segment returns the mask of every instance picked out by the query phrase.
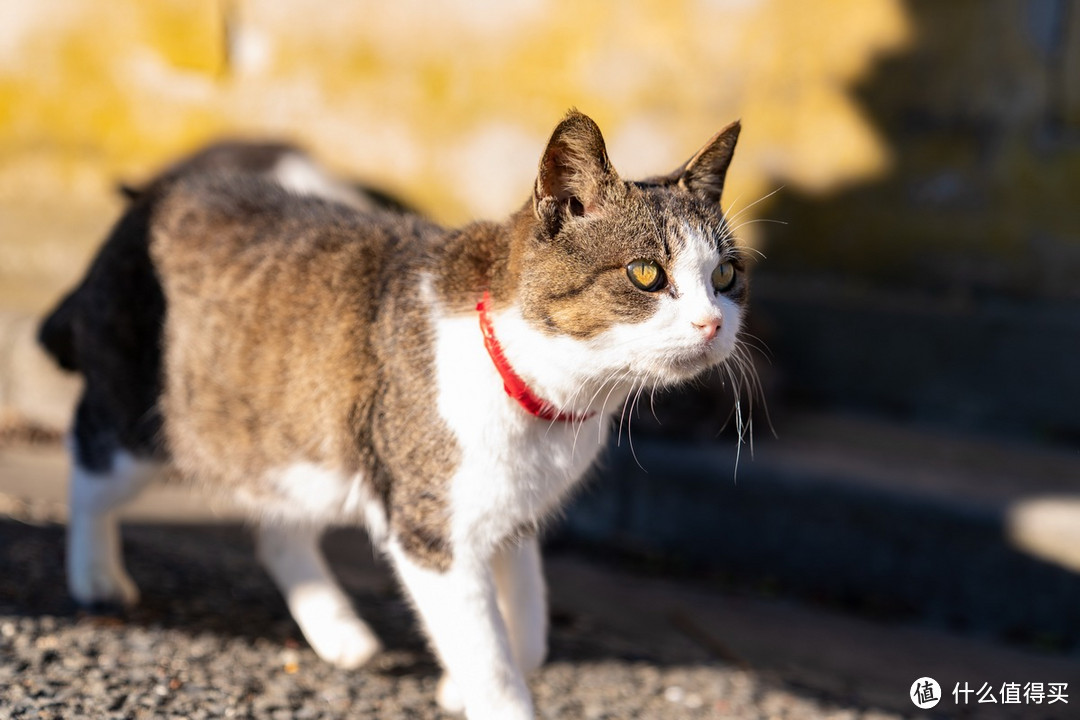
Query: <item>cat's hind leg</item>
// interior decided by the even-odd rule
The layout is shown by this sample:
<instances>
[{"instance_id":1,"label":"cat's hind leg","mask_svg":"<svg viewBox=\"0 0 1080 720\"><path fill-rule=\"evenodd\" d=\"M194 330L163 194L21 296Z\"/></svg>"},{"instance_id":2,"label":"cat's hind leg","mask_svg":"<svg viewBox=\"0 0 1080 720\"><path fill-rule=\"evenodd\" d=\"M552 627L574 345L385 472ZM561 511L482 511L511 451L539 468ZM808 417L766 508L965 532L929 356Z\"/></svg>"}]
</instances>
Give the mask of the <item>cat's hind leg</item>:
<instances>
[{"instance_id":1,"label":"cat's hind leg","mask_svg":"<svg viewBox=\"0 0 1080 720\"><path fill-rule=\"evenodd\" d=\"M66 567L69 592L79 604L90 607L132 606L138 601L139 591L124 567L117 511L134 498L159 470L158 462L141 459L127 451L106 441L92 448L87 446L94 441L77 427L70 441L72 465L68 491L69 509L66 543Z\"/></svg>"},{"instance_id":2,"label":"cat's hind leg","mask_svg":"<svg viewBox=\"0 0 1080 720\"><path fill-rule=\"evenodd\" d=\"M318 545L323 529L310 527L280 527L264 523L257 530L257 551L260 560L282 592L291 613L310 645L321 658L339 667L349 669L362 666L381 650L381 643L371 629L356 613L348 597L333 577Z\"/></svg>"}]
</instances>

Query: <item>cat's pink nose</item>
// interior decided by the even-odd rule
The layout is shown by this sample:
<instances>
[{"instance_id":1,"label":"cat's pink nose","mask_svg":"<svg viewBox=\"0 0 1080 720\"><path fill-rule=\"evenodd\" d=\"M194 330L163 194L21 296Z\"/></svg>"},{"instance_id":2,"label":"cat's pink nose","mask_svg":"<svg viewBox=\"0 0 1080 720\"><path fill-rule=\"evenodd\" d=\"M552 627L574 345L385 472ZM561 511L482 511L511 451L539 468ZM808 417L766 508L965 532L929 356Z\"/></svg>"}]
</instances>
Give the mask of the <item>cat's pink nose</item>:
<instances>
[{"instance_id":1,"label":"cat's pink nose","mask_svg":"<svg viewBox=\"0 0 1080 720\"><path fill-rule=\"evenodd\" d=\"M701 332L705 342L710 342L717 334L722 324L722 317L716 316L709 317L700 319L691 323Z\"/></svg>"}]
</instances>

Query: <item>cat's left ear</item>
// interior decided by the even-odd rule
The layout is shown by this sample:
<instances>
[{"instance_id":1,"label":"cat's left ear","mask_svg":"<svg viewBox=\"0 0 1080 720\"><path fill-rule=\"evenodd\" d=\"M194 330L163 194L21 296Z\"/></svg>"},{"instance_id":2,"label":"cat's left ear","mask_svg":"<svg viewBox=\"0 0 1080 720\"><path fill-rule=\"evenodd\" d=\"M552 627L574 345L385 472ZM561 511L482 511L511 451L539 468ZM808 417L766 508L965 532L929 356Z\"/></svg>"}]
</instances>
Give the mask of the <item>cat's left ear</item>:
<instances>
[{"instance_id":1,"label":"cat's left ear","mask_svg":"<svg viewBox=\"0 0 1080 720\"><path fill-rule=\"evenodd\" d=\"M566 117L555 129L541 159L534 195L534 209L537 217L553 235L568 216L587 216L599 210L607 190L619 180L606 154L605 143L599 128L592 119L576 110L571 110Z\"/></svg>"},{"instance_id":2,"label":"cat's left ear","mask_svg":"<svg viewBox=\"0 0 1080 720\"><path fill-rule=\"evenodd\" d=\"M679 180L677 184L712 203L719 204L727 171L731 161L741 128L741 122L737 120L721 130L686 163L671 175Z\"/></svg>"}]
</instances>

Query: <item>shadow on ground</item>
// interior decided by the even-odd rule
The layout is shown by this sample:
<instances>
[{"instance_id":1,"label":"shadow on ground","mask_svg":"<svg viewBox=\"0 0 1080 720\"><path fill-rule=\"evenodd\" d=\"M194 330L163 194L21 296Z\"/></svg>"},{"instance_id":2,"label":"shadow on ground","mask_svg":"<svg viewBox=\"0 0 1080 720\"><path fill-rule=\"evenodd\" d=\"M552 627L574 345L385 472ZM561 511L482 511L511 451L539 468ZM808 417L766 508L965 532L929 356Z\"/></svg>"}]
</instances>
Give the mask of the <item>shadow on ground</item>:
<instances>
[{"instance_id":1,"label":"shadow on ground","mask_svg":"<svg viewBox=\"0 0 1080 720\"><path fill-rule=\"evenodd\" d=\"M443 717L432 701L439 670L391 576L358 531L334 531L324 543L332 565L360 611L382 637L387 650L365 670L346 672L322 664L307 647L271 580L256 563L250 536L242 526L131 524L124 528L128 568L144 594L140 605L122 616L90 615L76 609L66 594L63 566L64 527L56 524L29 524L10 519L0 525L0 644L9 660L0 661L2 699L59 716L138 717L138 710L207 717ZM553 587L550 661L532 685L543 717L649 718L758 717L766 704L777 717L814 718L848 707L856 718L864 714L867 704L854 693L821 691L769 669L756 669L687 616L672 616L658 604L656 616L619 604L617 596L630 597L633 585L606 582L590 565L559 552L553 573L563 583ZM671 589L661 582L654 590L660 596Z\"/></svg>"},{"instance_id":2,"label":"shadow on ground","mask_svg":"<svg viewBox=\"0 0 1080 720\"><path fill-rule=\"evenodd\" d=\"M333 567L359 609L384 640L386 651L362 671L342 671L319 661L307 647L272 582L257 564L248 532L240 525L129 525L124 528L128 567L144 594L140 606L121 617L82 614L67 599L63 569L64 527L0 519L0 659L0 699L55 717L131 717L168 715L190 717L445 717L432 702L439 670L390 574L358 531L334 531L324 544ZM549 553L552 605L550 661L531 683L541 717L570 718L888 718L912 710L906 692L913 678L929 673L951 687L952 679L1071 681L1078 675L1075 662L1021 653L909 627L875 623L811 609L781 600L766 601L655 575L648 578L584 561L574 553ZM1021 707L979 708L976 718L1067 717L1056 709Z\"/></svg>"}]
</instances>

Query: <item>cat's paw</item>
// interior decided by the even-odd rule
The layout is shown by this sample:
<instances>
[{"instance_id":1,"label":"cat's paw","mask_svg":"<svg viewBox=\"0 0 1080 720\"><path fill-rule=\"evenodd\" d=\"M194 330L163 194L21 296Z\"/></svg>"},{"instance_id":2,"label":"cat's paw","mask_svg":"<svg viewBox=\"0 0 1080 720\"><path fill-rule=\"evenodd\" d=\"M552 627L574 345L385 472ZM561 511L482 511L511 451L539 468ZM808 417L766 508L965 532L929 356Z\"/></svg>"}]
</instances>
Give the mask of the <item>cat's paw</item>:
<instances>
[{"instance_id":1,"label":"cat's paw","mask_svg":"<svg viewBox=\"0 0 1080 720\"><path fill-rule=\"evenodd\" d=\"M320 658L340 668L347 669L355 669L367 664L382 648L381 643L367 625L358 619L342 619L332 623L323 623L316 627L303 627L305 636L312 648Z\"/></svg>"},{"instance_id":2,"label":"cat's paw","mask_svg":"<svg viewBox=\"0 0 1080 720\"><path fill-rule=\"evenodd\" d=\"M439 682L436 695L438 705L446 712L455 713L462 713L464 710L464 702L457 686L449 675L444 673Z\"/></svg>"},{"instance_id":3,"label":"cat's paw","mask_svg":"<svg viewBox=\"0 0 1080 720\"><path fill-rule=\"evenodd\" d=\"M89 565L71 569L68 577L69 593L79 605L87 608L132 607L138 603L140 594L137 586L123 568L106 568Z\"/></svg>"}]
</instances>

